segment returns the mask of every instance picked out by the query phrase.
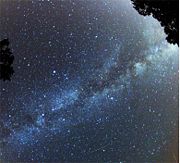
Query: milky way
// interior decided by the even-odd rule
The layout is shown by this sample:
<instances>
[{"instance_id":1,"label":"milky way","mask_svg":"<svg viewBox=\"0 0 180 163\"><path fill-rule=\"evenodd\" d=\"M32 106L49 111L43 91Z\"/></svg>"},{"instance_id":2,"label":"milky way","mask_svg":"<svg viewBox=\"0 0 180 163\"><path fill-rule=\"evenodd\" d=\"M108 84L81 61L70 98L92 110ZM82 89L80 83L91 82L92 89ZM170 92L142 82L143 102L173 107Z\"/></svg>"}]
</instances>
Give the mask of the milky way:
<instances>
[{"instance_id":1,"label":"milky way","mask_svg":"<svg viewBox=\"0 0 180 163\"><path fill-rule=\"evenodd\" d=\"M128 0L83 0L33 1L1 1L1 19L0 38L9 38L12 50L15 57L14 67L15 73L10 83L1 81L0 140L0 156L2 161L43 161L92 162L133 161L140 162L160 159L162 152L166 151L178 126L178 46L166 43L165 35L159 22L151 17L140 16Z\"/></svg>"}]
</instances>

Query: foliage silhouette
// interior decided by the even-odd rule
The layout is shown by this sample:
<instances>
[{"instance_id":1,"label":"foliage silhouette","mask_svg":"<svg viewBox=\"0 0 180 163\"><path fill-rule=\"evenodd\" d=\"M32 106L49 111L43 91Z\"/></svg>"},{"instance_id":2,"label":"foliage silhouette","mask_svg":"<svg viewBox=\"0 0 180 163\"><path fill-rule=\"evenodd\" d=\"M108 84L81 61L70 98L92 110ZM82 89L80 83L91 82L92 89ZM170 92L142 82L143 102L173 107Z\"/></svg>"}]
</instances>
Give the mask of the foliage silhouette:
<instances>
[{"instance_id":1,"label":"foliage silhouette","mask_svg":"<svg viewBox=\"0 0 180 163\"><path fill-rule=\"evenodd\" d=\"M164 30L167 35L167 37L166 38L169 43L178 44L179 47L179 1L177 0L131 0L133 3L134 7L139 13L140 14L145 16L147 15L151 15L151 13L153 17L159 21L164 28Z\"/></svg>"},{"instance_id":2,"label":"foliage silhouette","mask_svg":"<svg viewBox=\"0 0 180 163\"><path fill-rule=\"evenodd\" d=\"M13 56L11 51L9 47L8 48L9 44L9 40L7 39L3 39L5 40L0 41L0 80L4 80L2 81L8 80L10 81L12 76L14 73L14 71L12 65L14 60L14 56Z\"/></svg>"}]
</instances>

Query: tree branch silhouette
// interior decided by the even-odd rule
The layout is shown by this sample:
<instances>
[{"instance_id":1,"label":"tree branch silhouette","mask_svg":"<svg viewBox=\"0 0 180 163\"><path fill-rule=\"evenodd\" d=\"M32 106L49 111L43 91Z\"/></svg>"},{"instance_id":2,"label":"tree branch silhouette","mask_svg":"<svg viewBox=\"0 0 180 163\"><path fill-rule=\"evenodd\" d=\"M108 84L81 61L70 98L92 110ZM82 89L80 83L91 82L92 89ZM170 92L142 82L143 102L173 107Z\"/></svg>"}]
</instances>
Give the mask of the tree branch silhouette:
<instances>
[{"instance_id":1,"label":"tree branch silhouette","mask_svg":"<svg viewBox=\"0 0 180 163\"><path fill-rule=\"evenodd\" d=\"M8 48L9 44L9 40L7 39L2 39L4 40L0 41L0 80L4 80L2 81L8 80L10 81L12 76L14 73L14 71L12 65L14 60L14 56L13 56L11 51L9 47Z\"/></svg>"},{"instance_id":2,"label":"tree branch silhouette","mask_svg":"<svg viewBox=\"0 0 180 163\"><path fill-rule=\"evenodd\" d=\"M167 35L167 37L166 38L169 43L176 44L179 46L179 1L177 0L131 0L133 3L134 7L139 13L140 14L145 16L147 15L151 15L160 22L162 27L164 27L164 30Z\"/></svg>"}]
</instances>

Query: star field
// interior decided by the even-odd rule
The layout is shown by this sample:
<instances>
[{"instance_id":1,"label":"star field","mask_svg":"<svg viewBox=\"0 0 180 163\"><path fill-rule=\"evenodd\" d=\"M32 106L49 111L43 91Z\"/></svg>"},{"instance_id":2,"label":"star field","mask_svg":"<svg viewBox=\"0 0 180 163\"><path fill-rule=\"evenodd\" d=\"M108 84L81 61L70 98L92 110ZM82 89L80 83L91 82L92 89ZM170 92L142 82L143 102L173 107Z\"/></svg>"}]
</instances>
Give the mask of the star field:
<instances>
[{"instance_id":1,"label":"star field","mask_svg":"<svg viewBox=\"0 0 180 163\"><path fill-rule=\"evenodd\" d=\"M1 1L1 19L0 38L9 37L11 48L15 57L14 66L15 73L11 82L0 82L1 91L0 98L0 157L2 161L14 161L81 162L140 162L158 160L162 158L162 153L168 150L168 144L172 141L178 125L178 46L166 43L165 35L159 22L151 17L141 17L132 6L129 0L85 0L81 1L75 0L64 0L20 1Z\"/></svg>"}]
</instances>

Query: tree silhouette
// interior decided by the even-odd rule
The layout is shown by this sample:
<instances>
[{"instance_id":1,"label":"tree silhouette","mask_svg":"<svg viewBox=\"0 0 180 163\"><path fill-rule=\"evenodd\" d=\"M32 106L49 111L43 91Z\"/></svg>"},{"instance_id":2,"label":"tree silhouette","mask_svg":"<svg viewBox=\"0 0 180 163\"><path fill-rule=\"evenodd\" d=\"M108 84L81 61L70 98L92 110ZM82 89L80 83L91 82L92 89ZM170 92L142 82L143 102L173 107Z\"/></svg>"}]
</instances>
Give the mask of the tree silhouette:
<instances>
[{"instance_id":1,"label":"tree silhouette","mask_svg":"<svg viewBox=\"0 0 180 163\"><path fill-rule=\"evenodd\" d=\"M14 72L13 67L11 66L14 60L14 56L13 56L11 51L9 47L8 48L9 44L9 40L7 39L3 39L5 40L0 41L0 80L4 80L2 81L8 80L10 81L12 76Z\"/></svg>"},{"instance_id":2,"label":"tree silhouette","mask_svg":"<svg viewBox=\"0 0 180 163\"><path fill-rule=\"evenodd\" d=\"M159 21L164 28L164 30L167 35L166 40L170 43L176 44L176 42L179 46L179 0L131 0L133 3L134 7L139 13L140 14L145 16L147 15L151 15L151 13L153 17Z\"/></svg>"}]
</instances>

